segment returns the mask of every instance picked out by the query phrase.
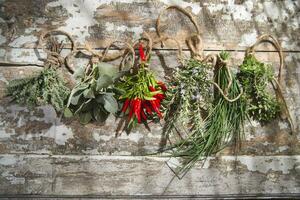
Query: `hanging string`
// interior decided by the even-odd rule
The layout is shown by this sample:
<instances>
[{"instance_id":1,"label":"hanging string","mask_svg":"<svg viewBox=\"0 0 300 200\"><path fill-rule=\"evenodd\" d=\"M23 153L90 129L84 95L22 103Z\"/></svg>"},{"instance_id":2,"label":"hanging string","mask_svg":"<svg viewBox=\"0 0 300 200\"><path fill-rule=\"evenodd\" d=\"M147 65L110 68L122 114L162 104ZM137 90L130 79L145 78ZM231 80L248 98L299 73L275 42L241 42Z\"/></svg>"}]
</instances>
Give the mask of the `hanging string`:
<instances>
[{"instance_id":1,"label":"hanging string","mask_svg":"<svg viewBox=\"0 0 300 200\"><path fill-rule=\"evenodd\" d=\"M278 101L282 103L283 111L281 117L283 118L287 118L290 124L292 133L296 132L295 131L295 127L289 110L285 99L283 94L282 83L282 71L284 66L283 59L283 52L281 47L277 39L271 35L269 34L264 34L260 36L259 36L257 40L253 45L246 49L246 56L255 54L255 48L259 45L264 42L268 42L272 44L276 49L278 53L280 61L280 63L278 71L277 80L274 76L273 80L274 82L275 83L271 82L276 94Z\"/></svg>"},{"instance_id":2,"label":"hanging string","mask_svg":"<svg viewBox=\"0 0 300 200\"><path fill-rule=\"evenodd\" d=\"M74 69L66 60L66 58L73 54L77 50L76 45L72 36L68 33L64 31L58 30L50 30L52 31L43 32L40 36L38 43L39 44L37 45L42 47L43 51L47 53L47 57L45 61L45 67L59 67L64 66L72 73L74 73ZM55 35L63 35L67 37L70 40L71 44L71 52L65 57L64 57L60 54L62 49L63 49L63 42L59 43L58 42L57 40L52 37ZM48 41L50 44L48 49L45 41L49 36L49 39Z\"/></svg>"}]
</instances>

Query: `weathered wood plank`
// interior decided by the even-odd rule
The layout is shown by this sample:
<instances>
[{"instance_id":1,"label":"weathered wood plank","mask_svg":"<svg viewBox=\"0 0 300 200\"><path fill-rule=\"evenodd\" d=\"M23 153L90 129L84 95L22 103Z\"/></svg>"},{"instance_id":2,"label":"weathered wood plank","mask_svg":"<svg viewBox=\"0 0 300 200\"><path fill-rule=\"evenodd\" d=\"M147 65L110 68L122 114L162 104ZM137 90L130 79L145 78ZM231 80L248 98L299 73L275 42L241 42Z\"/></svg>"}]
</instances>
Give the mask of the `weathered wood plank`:
<instances>
[{"instance_id":1,"label":"weathered wood plank","mask_svg":"<svg viewBox=\"0 0 300 200\"><path fill-rule=\"evenodd\" d=\"M3 99L0 104L0 129L1 143L0 153L26 153L24 152L39 154L70 154L139 155L152 152L159 148L161 137L161 128L159 125L151 126L153 132L149 132L140 126L127 137L125 133L119 138L114 137L118 121L111 117L104 125L94 123L84 126L80 125L76 119L72 120L61 119L50 106L45 106L32 109L7 103ZM262 126L255 122L246 125L246 139L240 154L250 155L295 155L300 153L300 138L299 134L300 116L300 103L299 89L300 81L299 77L300 67L300 53L289 53L285 55L286 66L283 71L284 83L284 95L286 98L293 117L298 132L293 136L289 135L289 126L287 122L282 120L277 120L265 126ZM160 59L155 54L152 58L152 69L158 74L160 79L164 79L164 74L169 72L168 70L177 66L176 60L175 51L160 51ZM17 76L21 72L25 75L40 69L35 67L0 67L0 91L4 91L6 83ZM257 58L274 64L278 68L278 59L276 53L258 53ZM231 62L237 64L242 62L243 52L232 52L232 58ZM230 147L221 153L230 156L232 153ZM26 60L26 56L21 57Z\"/></svg>"},{"instance_id":2,"label":"weathered wood plank","mask_svg":"<svg viewBox=\"0 0 300 200\"><path fill-rule=\"evenodd\" d=\"M240 156L236 157L232 156L225 156L208 159L203 167L200 163L194 168L181 180L176 178L172 181L174 175L165 163L168 159L163 158L145 157L89 156L51 156L23 155L19 156L2 154L0 157L0 178L1 182L0 189L0 194L23 194L66 195L174 195L247 194L251 194L266 193L270 194L283 193L299 193L300 189L299 174L300 156Z\"/></svg>"},{"instance_id":3,"label":"weathered wood plank","mask_svg":"<svg viewBox=\"0 0 300 200\"><path fill-rule=\"evenodd\" d=\"M275 35L280 41L283 48L289 51L300 51L299 38L300 37L299 24L300 6L298 1L282 0L284 1L253 1L249 0L245 1L239 1L205 0L200 2L188 1L171 1L167 0L151 1L142 0L138 1L125 1L121 0L113 1L99 1L95 0L85 1L76 0L72 1L62 0L44 0L37 3L32 0L20 1L22 0L5 0L0 3L1 12L0 17L0 45L3 47L33 47L41 32L53 29L58 29L66 31L73 35L81 45L87 41L95 47L104 47L108 44L109 40L116 39L128 40L137 39L143 31L150 32L152 36L156 36L155 29L155 23L160 11L165 7L169 5L179 5L189 10L196 16L201 29L204 41L204 47L207 49L243 49L253 43L258 35L265 33L269 33ZM177 39L183 41L186 36L195 30L187 18L172 11L162 19L163 24L167 23L169 27L163 27L168 35L176 35Z\"/></svg>"}]
</instances>

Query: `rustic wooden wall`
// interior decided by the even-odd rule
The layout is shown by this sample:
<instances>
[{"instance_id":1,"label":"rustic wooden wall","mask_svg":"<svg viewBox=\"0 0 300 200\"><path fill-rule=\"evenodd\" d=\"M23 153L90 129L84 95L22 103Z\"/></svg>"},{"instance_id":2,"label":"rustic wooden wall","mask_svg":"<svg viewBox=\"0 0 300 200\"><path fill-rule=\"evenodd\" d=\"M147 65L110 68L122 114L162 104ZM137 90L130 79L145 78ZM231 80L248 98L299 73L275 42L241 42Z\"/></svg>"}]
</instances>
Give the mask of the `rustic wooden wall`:
<instances>
[{"instance_id":1,"label":"rustic wooden wall","mask_svg":"<svg viewBox=\"0 0 300 200\"><path fill-rule=\"evenodd\" d=\"M41 195L41 197L71 195L90 195L85 197L100 195L134 195L141 199L145 195L156 195L149 198L158 198L162 194L166 198L195 195L199 197L207 195L240 195L295 196L300 194L300 98L299 94L300 84L300 3L296 0L273 1L269 0L204 0L200 1L166 0L149 1L115 0L0 0L0 7L0 192L0 196L11 195ZM103 125L95 124L81 125L75 120L61 119L50 106L43 106L32 109L10 103L4 97L5 87L9 80L31 74L41 69L42 62L38 57L34 47L40 33L53 28L70 32L81 47L87 40L94 48L103 49L112 39L120 39L130 41L139 37L144 30L155 36L155 21L160 11L165 7L173 4L181 6L192 12L196 16L201 29L204 42L205 53L216 53L224 49L231 50L232 62L236 66L242 62L245 48L255 42L257 36L263 33L270 33L278 38L284 50L284 94L296 125L296 134L291 136L287 121L277 120L263 127L256 122L246 125L246 138L241 151L236 158L228 148L217 156L210 158L204 165L200 163L181 180L175 179L171 182L173 175L165 163L168 158L143 156L158 149L161 136L161 126L152 126L152 132L145 131L142 126L136 128L128 137L125 133L119 138L114 137L116 120L112 117ZM176 36L181 42L194 28L188 20L181 14L171 11L162 20L166 34ZM176 45L169 43L167 49L162 49L158 46L152 60L153 68L161 79L170 67L176 67ZM278 56L269 45L261 45L257 54L261 60L271 63L278 67ZM41 49L37 49L41 57L46 57ZM83 62L78 60L76 66ZM7 63L17 63L8 66Z\"/></svg>"}]
</instances>

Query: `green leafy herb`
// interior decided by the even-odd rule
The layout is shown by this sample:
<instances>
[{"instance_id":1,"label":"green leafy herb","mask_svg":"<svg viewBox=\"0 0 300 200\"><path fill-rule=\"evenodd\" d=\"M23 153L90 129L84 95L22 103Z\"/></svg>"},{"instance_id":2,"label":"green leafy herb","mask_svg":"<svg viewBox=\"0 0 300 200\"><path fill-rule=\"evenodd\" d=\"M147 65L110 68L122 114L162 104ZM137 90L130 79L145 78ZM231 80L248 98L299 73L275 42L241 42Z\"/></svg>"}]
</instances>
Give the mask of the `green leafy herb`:
<instances>
[{"instance_id":1,"label":"green leafy herb","mask_svg":"<svg viewBox=\"0 0 300 200\"><path fill-rule=\"evenodd\" d=\"M68 97L70 91L63 80L54 68L47 68L42 70L40 74L36 76L27 78L13 80L9 82L7 89L7 95L12 97L17 103L24 104L31 106L35 106L49 104L53 105L57 111L61 111L64 109L65 101Z\"/></svg>"},{"instance_id":2,"label":"green leafy herb","mask_svg":"<svg viewBox=\"0 0 300 200\"><path fill-rule=\"evenodd\" d=\"M113 84L124 72L119 72L115 66L105 63L101 62L92 66L92 68L90 72L85 73L83 68L77 70L74 75L77 80L80 80L73 89L69 98L67 105L68 108L65 111L65 116L70 117L74 115L78 116L82 124L86 124L93 120L103 122L106 120L110 113L114 114L118 111L119 106L115 97L115 90Z\"/></svg>"},{"instance_id":3,"label":"green leafy herb","mask_svg":"<svg viewBox=\"0 0 300 200\"><path fill-rule=\"evenodd\" d=\"M245 57L242 65L240 67L240 71L238 74L238 78L244 89L244 93L243 97L248 103L247 111L250 117L263 123L266 123L279 116L280 112L280 105L276 98L269 92L267 88L268 84L274 79L274 73L270 65L263 63L259 62L253 55L249 55Z\"/></svg>"}]
</instances>

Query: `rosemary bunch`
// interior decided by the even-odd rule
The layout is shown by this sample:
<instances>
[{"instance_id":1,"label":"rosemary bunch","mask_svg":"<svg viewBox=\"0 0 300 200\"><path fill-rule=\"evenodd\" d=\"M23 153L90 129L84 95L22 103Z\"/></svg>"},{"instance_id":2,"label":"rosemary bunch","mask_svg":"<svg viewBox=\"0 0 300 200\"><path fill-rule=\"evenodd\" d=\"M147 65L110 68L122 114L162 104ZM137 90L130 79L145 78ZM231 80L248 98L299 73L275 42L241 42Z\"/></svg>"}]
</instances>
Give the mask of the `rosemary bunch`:
<instances>
[{"instance_id":1,"label":"rosemary bunch","mask_svg":"<svg viewBox=\"0 0 300 200\"><path fill-rule=\"evenodd\" d=\"M173 76L172 81L169 85L169 89L166 94L166 98L163 103L164 107L165 119L165 124L163 128L163 134L167 137L174 132L178 132L176 125L177 123L181 127L185 127L185 132L190 132L190 130L196 131L202 131L203 127L203 119L205 116L209 107L211 100L211 96L209 91L210 85L208 78L208 67L206 64L192 58L187 60L184 66L176 71Z\"/></svg>"},{"instance_id":2,"label":"rosemary bunch","mask_svg":"<svg viewBox=\"0 0 300 200\"><path fill-rule=\"evenodd\" d=\"M58 112L63 110L65 101L68 97L70 91L66 84L54 68L46 68L41 71L39 75L32 77L28 77L26 78L13 80L9 82L7 89L7 95L12 97L14 101L21 104L25 104L29 106L35 106L49 104L53 105Z\"/></svg>"}]
</instances>

